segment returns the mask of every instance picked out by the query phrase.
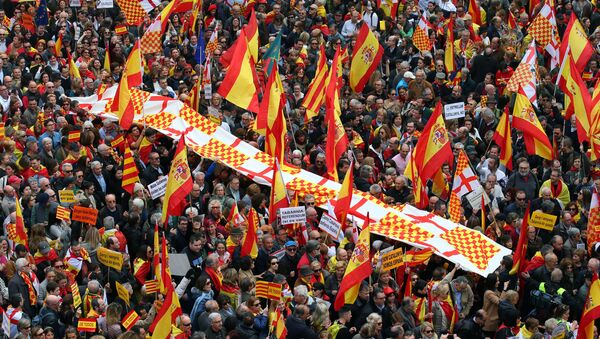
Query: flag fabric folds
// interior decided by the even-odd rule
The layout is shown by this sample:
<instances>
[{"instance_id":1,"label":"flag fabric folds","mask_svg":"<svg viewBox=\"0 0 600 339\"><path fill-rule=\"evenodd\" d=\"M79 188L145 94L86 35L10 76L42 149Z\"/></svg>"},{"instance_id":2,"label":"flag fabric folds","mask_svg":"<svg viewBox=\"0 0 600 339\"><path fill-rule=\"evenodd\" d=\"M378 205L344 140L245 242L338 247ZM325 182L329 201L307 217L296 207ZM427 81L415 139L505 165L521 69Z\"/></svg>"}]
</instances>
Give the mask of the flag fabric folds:
<instances>
[{"instance_id":1,"label":"flag fabric folds","mask_svg":"<svg viewBox=\"0 0 600 339\"><path fill-rule=\"evenodd\" d=\"M586 33L583 27L577 18L574 12L571 12L570 20L564 33L565 41L570 42L568 43L561 44L560 51L560 59L563 60L567 57L567 49L570 49L578 71L581 75L588 61L594 53L594 49L589 41Z\"/></svg>"},{"instance_id":2,"label":"flag fabric folds","mask_svg":"<svg viewBox=\"0 0 600 339\"><path fill-rule=\"evenodd\" d=\"M591 121L591 112L596 109L592 105L592 99L586 86L581 77L580 72L576 69L576 64L569 49L568 49L559 72L558 86L565 92L565 97L569 98L565 116L569 119L574 112L576 117L577 135L580 142L589 141L589 136Z\"/></svg>"},{"instance_id":3,"label":"flag fabric folds","mask_svg":"<svg viewBox=\"0 0 600 339\"><path fill-rule=\"evenodd\" d=\"M600 281L598 278L598 274L594 272L591 285L589 287L588 295L585 300L587 301L581 318L579 327L577 335L577 339L585 339L594 338L594 324L596 319L600 318Z\"/></svg>"},{"instance_id":4,"label":"flag fabric folds","mask_svg":"<svg viewBox=\"0 0 600 339\"><path fill-rule=\"evenodd\" d=\"M28 236L23 217L22 210L18 197L15 192L15 223L11 223L7 225L7 231L9 239L13 241L16 244L22 244L28 248Z\"/></svg>"},{"instance_id":5,"label":"flag fabric folds","mask_svg":"<svg viewBox=\"0 0 600 339\"><path fill-rule=\"evenodd\" d=\"M370 235L369 216L367 216L366 220L350 259L346 268L345 273L339 287L337 295L334 304L335 311L337 311L346 304L354 304L357 298L360 287L362 281L368 278L372 272L372 269L370 257Z\"/></svg>"},{"instance_id":6,"label":"flag fabric folds","mask_svg":"<svg viewBox=\"0 0 600 339\"><path fill-rule=\"evenodd\" d=\"M479 6L476 1L477 0L469 0L468 13L469 14L470 14L472 18L472 22L477 25L480 26L482 25L481 14L481 12Z\"/></svg>"},{"instance_id":7,"label":"flag fabric folds","mask_svg":"<svg viewBox=\"0 0 600 339\"><path fill-rule=\"evenodd\" d=\"M504 113L500 119L495 132L492 139L501 149L499 159L501 164L505 166L507 169L512 170L513 166L513 162L512 157L513 153L512 144L512 134L509 115L508 106L505 107Z\"/></svg>"},{"instance_id":8,"label":"flag fabric folds","mask_svg":"<svg viewBox=\"0 0 600 339\"><path fill-rule=\"evenodd\" d=\"M537 106L536 86L537 82L537 58L535 40L532 40L520 63L509 80L506 88L508 91L515 92L519 91L519 88L522 87L527 97L533 104Z\"/></svg>"},{"instance_id":9,"label":"flag fabric folds","mask_svg":"<svg viewBox=\"0 0 600 339\"><path fill-rule=\"evenodd\" d=\"M592 190L592 196L589 211L589 215L587 229L588 236L587 237L587 241L588 249L593 249L593 247L596 242L600 242L600 198L598 192L594 187Z\"/></svg>"},{"instance_id":10,"label":"flag fabric folds","mask_svg":"<svg viewBox=\"0 0 600 339\"><path fill-rule=\"evenodd\" d=\"M72 79L81 79L81 76L79 70L77 66L72 58L71 54L68 52L69 73Z\"/></svg>"},{"instance_id":11,"label":"flag fabric folds","mask_svg":"<svg viewBox=\"0 0 600 339\"><path fill-rule=\"evenodd\" d=\"M524 138L527 152L532 155L536 154L545 159L552 160L552 146L544 130L539 121L530 101L529 101L522 89L517 94L513 113L513 117L512 121L513 127L522 131Z\"/></svg>"},{"instance_id":12,"label":"flag fabric folds","mask_svg":"<svg viewBox=\"0 0 600 339\"><path fill-rule=\"evenodd\" d=\"M447 35L445 48L444 53L444 62L446 70L449 74L456 71L456 67L454 58L455 54L454 47L454 21L451 17L447 26Z\"/></svg>"},{"instance_id":13,"label":"flag fabric folds","mask_svg":"<svg viewBox=\"0 0 600 339\"><path fill-rule=\"evenodd\" d=\"M370 30L369 25L363 22L359 32L353 52L350 70L349 79L350 86L354 92L360 93L363 89L380 62L383 55L383 49L373 32Z\"/></svg>"},{"instance_id":14,"label":"flag fabric folds","mask_svg":"<svg viewBox=\"0 0 600 339\"><path fill-rule=\"evenodd\" d=\"M256 18L256 14L254 10L252 10L250 17L247 24L243 29L247 43L249 52L252 59L254 63L258 62L259 37L258 34L258 23Z\"/></svg>"},{"instance_id":15,"label":"flag fabric folds","mask_svg":"<svg viewBox=\"0 0 600 339\"><path fill-rule=\"evenodd\" d=\"M140 51L140 41L137 40L128 58L124 68L124 72L117 88L112 104L111 109L118 116L120 126L125 130L129 129L133 122L134 115L135 115L133 102L131 98L131 94L130 89L140 85L142 81L142 77L143 73L142 68L142 63Z\"/></svg>"},{"instance_id":16,"label":"flag fabric folds","mask_svg":"<svg viewBox=\"0 0 600 339\"><path fill-rule=\"evenodd\" d=\"M193 183L187 157L187 150L185 142L185 136L182 135L177 146L176 152L172 162L163 203L162 216L161 222L164 224L167 221L169 216L179 216L186 202L186 198L192 190Z\"/></svg>"},{"instance_id":17,"label":"flag fabric folds","mask_svg":"<svg viewBox=\"0 0 600 339\"><path fill-rule=\"evenodd\" d=\"M236 47L234 51L232 61L220 86L217 91L222 97L241 108L255 113L259 112L258 94L257 90L258 78L255 70L255 66L243 29L242 32L237 40Z\"/></svg>"},{"instance_id":18,"label":"flag fabric folds","mask_svg":"<svg viewBox=\"0 0 600 339\"><path fill-rule=\"evenodd\" d=\"M348 170L345 175L340 191L338 193L337 200L334 208L334 212L336 216L337 220L341 225L341 229L344 230L347 228L347 215L350 208L352 199L353 183L353 171L354 163L352 162Z\"/></svg>"},{"instance_id":19,"label":"flag fabric folds","mask_svg":"<svg viewBox=\"0 0 600 339\"><path fill-rule=\"evenodd\" d=\"M513 256L513 265L509 273L510 275L514 275L522 272L522 268L525 267L524 263L526 259L527 246L528 244L527 232L529 216L529 209L530 207L528 203L522 222L518 241L515 252Z\"/></svg>"},{"instance_id":20,"label":"flag fabric folds","mask_svg":"<svg viewBox=\"0 0 600 339\"><path fill-rule=\"evenodd\" d=\"M426 12L424 11L417 26L416 26L412 37L414 46L422 52L428 51L432 49L432 44L429 38L429 30L430 24L426 17Z\"/></svg>"},{"instance_id":21,"label":"flag fabric folds","mask_svg":"<svg viewBox=\"0 0 600 339\"><path fill-rule=\"evenodd\" d=\"M477 176L473 171L469 163L469 160L464 150L459 151L453 182L453 190L459 198L462 198L464 195L481 187Z\"/></svg>"},{"instance_id":22,"label":"flag fabric folds","mask_svg":"<svg viewBox=\"0 0 600 339\"><path fill-rule=\"evenodd\" d=\"M136 165L134 161L133 155L128 145L126 145L125 148L123 163L122 188L130 194L133 194L133 190L136 183L140 181L139 178L139 172Z\"/></svg>"},{"instance_id":23,"label":"flag fabric folds","mask_svg":"<svg viewBox=\"0 0 600 339\"><path fill-rule=\"evenodd\" d=\"M281 208L285 208L290 206L290 203L286 188L281 171L279 160L275 157L274 162L272 184L270 197L269 216L269 223L274 222L277 218L277 211Z\"/></svg>"},{"instance_id":24,"label":"flag fabric folds","mask_svg":"<svg viewBox=\"0 0 600 339\"><path fill-rule=\"evenodd\" d=\"M314 117L318 115L320 108L325 100L325 88L327 87L326 83L328 70L327 59L323 43L320 47L319 57L315 74L302 101L302 105L306 110L306 120L309 121Z\"/></svg>"},{"instance_id":25,"label":"flag fabric folds","mask_svg":"<svg viewBox=\"0 0 600 339\"><path fill-rule=\"evenodd\" d=\"M264 95L260 104L259 113L256 118L257 131L265 131L265 152L270 155L278 159L282 164L284 159L285 145L285 137L287 133L287 128L283 110L285 105L285 96L284 91L281 85L281 80L276 66L274 71L270 73Z\"/></svg>"},{"instance_id":26,"label":"flag fabric folds","mask_svg":"<svg viewBox=\"0 0 600 339\"><path fill-rule=\"evenodd\" d=\"M248 223L247 229L243 239L240 254L241 257L250 256L254 259L256 259L258 252L258 247L257 240L258 242L257 234L258 224L259 226L258 217L255 208L251 208L247 215Z\"/></svg>"},{"instance_id":27,"label":"flag fabric folds","mask_svg":"<svg viewBox=\"0 0 600 339\"><path fill-rule=\"evenodd\" d=\"M339 97L339 86L338 69L340 69L340 51L338 47L335 54L329 74L328 84L326 90L326 120L329 127L327 130L326 159L327 173L330 179L337 182L338 181L337 168L338 161L347 150L349 144L348 139L340 119L341 111Z\"/></svg>"},{"instance_id":28,"label":"flag fabric folds","mask_svg":"<svg viewBox=\"0 0 600 339\"><path fill-rule=\"evenodd\" d=\"M287 333L287 329L285 325L285 320L280 310L276 310L276 312L272 313L273 317L273 321L271 323L271 328L270 332L274 334L276 339L286 339Z\"/></svg>"}]
</instances>

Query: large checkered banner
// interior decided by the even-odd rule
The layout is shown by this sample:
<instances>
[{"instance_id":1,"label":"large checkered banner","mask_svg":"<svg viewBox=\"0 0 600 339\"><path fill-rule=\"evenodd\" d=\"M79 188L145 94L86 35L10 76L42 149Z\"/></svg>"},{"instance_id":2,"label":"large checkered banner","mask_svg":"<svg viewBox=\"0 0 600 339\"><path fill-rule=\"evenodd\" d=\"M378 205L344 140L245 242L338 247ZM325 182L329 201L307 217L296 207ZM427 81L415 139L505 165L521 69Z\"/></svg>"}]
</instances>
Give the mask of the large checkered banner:
<instances>
[{"instance_id":1,"label":"large checkered banner","mask_svg":"<svg viewBox=\"0 0 600 339\"><path fill-rule=\"evenodd\" d=\"M349 213L361 226L369 213L371 232L420 248L431 248L439 255L469 271L485 276L499 268L502 257L511 254L510 250L501 246L478 232L448 220L408 205L400 206L389 206L367 193L354 190ZM187 146L200 155L220 162L250 178L259 184L271 186L274 159L229 133L183 103L178 100L147 93L132 88L132 98L135 103L135 122L151 127L176 140L184 136ZM314 194L317 203L325 208L329 200L334 205L340 184L301 169L286 165L282 166L284 181L288 189L298 192L301 197L306 194ZM108 112L117 87L113 87L106 90L101 97L96 95L88 97L72 98L92 114L108 119L117 120L115 116Z\"/></svg>"}]
</instances>

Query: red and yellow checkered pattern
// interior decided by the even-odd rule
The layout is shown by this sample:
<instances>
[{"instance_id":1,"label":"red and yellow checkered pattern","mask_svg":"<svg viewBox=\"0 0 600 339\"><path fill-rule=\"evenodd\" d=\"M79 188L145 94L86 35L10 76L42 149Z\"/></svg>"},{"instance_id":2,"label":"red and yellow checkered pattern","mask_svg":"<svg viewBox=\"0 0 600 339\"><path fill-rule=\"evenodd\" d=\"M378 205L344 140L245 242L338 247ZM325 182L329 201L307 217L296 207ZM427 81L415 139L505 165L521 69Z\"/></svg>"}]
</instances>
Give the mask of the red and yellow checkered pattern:
<instances>
[{"instance_id":1,"label":"red and yellow checkered pattern","mask_svg":"<svg viewBox=\"0 0 600 339\"><path fill-rule=\"evenodd\" d=\"M162 35L160 31L147 31L142 37L140 41L140 48L142 54L150 54L157 53L161 51L161 37Z\"/></svg>"},{"instance_id":2,"label":"red and yellow checkered pattern","mask_svg":"<svg viewBox=\"0 0 600 339\"><path fill-rule=\"evenodd\" d=\"M499 248L493 245L494 244L480 232L470 229L457 227L442 234L440 237L446 241L479 269L484 270L489 266L489 261L499 252Z\"/></svg>"},{"instance_id":3,"label":"red and yellow checkered pattern","mask_svg":"<svg viewBox=\"0 0 600 339\"><path fill-rule=\"evenodd\" d=\"M182 119L193 127L206 134L210 136L217 130L218 126L186 105L183 109L180 110L179 114Z\"/></svg>"},{"instance_id":4,"label":"red and yellow checkered pattern","mask_svg":"<svg viewBox=\"0 0 600 339\"><path fill-rule=\"evenodd\" d=\"M600 241L600 207L595 207L590 209L589 215L588 226L588 236L587 234L588 249L593 249L593 244ZM598 193L591 193L595 195Z\"/></svg>"},{"instance_id":5,"label":"red and yellow checkered pattern","mask_svg":"<svg viewBox=\"0 0 600 339\"><path fill-rule=\"evenodd\" d=\"M130 91L131 97L130 95L132 105L133 105L135 115L139 115L142 114L143 104L151 97L151 93L133 88L131 88ZM107 100L105 108L107 112L110 112L114 99L115 98L111 98Z\"/></svg>"},{"instance_id":6,"label":"red and yellow checkered pattern","mask_svg":"<svg viewBox=\"0 0 600 339\"><path fill-rule=\"evenodd\" d=\"M521 62L509 80L506 89L512 92L517 92L519 87L524 86L530 82L532 78L532 72L529 64L525 62ZM537 63L535 69L537 75ZM483 105L483 96L482 98L482 107ZM487 95L486 100L487 102Z\"/></svg>"},{"instance_id":7,"label":"red and yellow checkered pattern","mask_svg":"<svg viewBox=\"0 0 600 339\"><path fill-rule=\"evenodd\" d=\"M395 213L390 212L376 224L371 224L371 231L377 233L384 234L388 236L414 243L426 241L432 238L433 234L405 218Z\"/></svg>"},{"instance_id":8,"label":"red and yellow checkered pattern","mask_svg":"<svg viewBox=\"0 0 600 339\"><path fill-rule=\"evenodd\" d=\"M171 124L176 117L172 114L163 111L157 114L146 116L142 119L145 123L157 129L165 129L169 128Z\"/></svg>"},{"instance_id":9,"label":"red and yellow checkered pattern","mask_svg":"<svg viewBox=\"0 0 600 339\"><path fill-rule=\"evenodd\" d=\"M427 32L419 27L416 27L415 29L412 37L414 46L423 52L431 50L432 47L431 42L428 36L427 37Z\"/></svg>"},{"instance_id":10,"label":"red and yellow checkered pattern","mask_svg":"<svg viewBox=\"0 0 600 339\"><path fill-rule=\"evenodd\" d=\"M117 3L125 15L127 23L130 25L135 25L139 24L146 14L146 13L140 4L139 0L117 0Z\"/></svg>"},{"instance_id":11,"label":"red and yellow checkered pattern","mask_svg":"<svg viewBox=\"0 0 600 339\"><path fill-rule=\"evenodd\" d=\"M206 145L199 147L192 147L197 149L198 153L206 157L213 158L218 160L232 167L239 167L249 159L249 157L238 150L216 139L212 138Z\"/></svg>"},{"instance_id":12,"label":"red and yellow checkered pattern","mask_svg":"<svg viewBox=\"0 0 600 339\"><path fill-rule=\"evenodd\" d=\"M450 216L450 220L456 223L460 222L460 211L461 201L457 195L454 191L450 191L450 197L448 207L448 212Z\"/></svg>"},{"instance_id":13,"label":"red and yellow checkered pattern","mask_svg":"<svg viewBox=\"0 0 600 339\"><path fill-rule=\"evenodd\" d=\"M542 46L546 46L547 44L551 42L553 33L552 26L550 22L547 18L540 14L535 18L529 27L528 31L533 38Z\"/></svg>"},{"instance_id":14,"label":"red and yellow checkered pattern","mask_svg":"<svg viewBox=\"0 0 600 339\"><path fill-rule=\"evenodd\" d=\"M311 194L315 196L315 201L317 205L325 204L328 200L333 198L337 195L336 191L303 179L299 177L295 177L294 179L287 183L286 182L286 187L291 190L298 192L300 198L303 198L305 194Z\"/></svg>"}]
</instances>

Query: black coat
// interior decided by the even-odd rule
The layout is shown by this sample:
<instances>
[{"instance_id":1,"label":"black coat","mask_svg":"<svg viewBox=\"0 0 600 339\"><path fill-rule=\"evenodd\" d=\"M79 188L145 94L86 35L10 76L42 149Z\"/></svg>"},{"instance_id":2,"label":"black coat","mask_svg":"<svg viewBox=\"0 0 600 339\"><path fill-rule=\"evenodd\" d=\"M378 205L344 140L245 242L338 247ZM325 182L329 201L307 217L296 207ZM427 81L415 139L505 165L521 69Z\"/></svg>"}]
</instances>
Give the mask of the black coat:
<instances>
[{"instance_id":1,"label":"black coat","mask_svg":"<svg viewBox=\"0 0 600 339\"><path fill-rule=\"evenodd\" d=\"M318 339L317 334L307 325L305 321L296 317L292 315L286 319L285 323L287 331L287 339Z\"/></svg>"},{"instance_id":2,"label":"black coat","mask_svg":"<svg viewBox=\"0 0 600 339\"><path fill-rule=\"evenodd\" d=\"M473 318L468 319L464 319L457 323L455 330L456 335L461 338L484 339L485 335L483 334L481 326L476 323Z\"/></svg>"},{"instance_id":3,"label":"black coat","mask_svg":"<svg viewBox=\"0 0 600 339\"><path fill-rule=\"evenodd\" d=\"M23 312L27 314L31 320L37 314L34 306L32 306L30 301L28 288L27 285L21 276L18 273L13 276L8 283L9 299L14 295L18 294L22 297L23 301Z\"/></svg>"}]
</instances>

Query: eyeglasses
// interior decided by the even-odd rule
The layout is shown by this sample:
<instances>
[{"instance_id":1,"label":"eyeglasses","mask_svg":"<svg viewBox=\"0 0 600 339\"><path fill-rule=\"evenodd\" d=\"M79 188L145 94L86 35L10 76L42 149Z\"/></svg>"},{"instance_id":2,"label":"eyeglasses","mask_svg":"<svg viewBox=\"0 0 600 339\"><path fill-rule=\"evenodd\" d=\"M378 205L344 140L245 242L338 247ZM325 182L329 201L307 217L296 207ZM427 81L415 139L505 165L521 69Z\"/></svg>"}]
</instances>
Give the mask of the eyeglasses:
<instances>
[{"instance_id":1,"label":"eyeglasses","mask_svg":"<svg viewBox=\"0 0 600 339\"><path fill-rule=\"evenodd\" d=\"M423 332L428 333L433 333L433 330L429 329L431 330L426 330Z\"/></svg>"},{"instance_id":2,"label":"eyeglasses","mask_svg":"<svg viewBox=\"0 0 600 339\"><path fill-rule=\"evenodd\" d=\"M278 262L272 262L271 265L278 265Z\"/></svg>"},{"instance_id":3,"label":"eyeglasses","mask_svg":"<svg viewBox=\"0 0 600 339\"><path fill-rule=\"evenodd\" d=\"M186 327L191 326L191 322L189 323L183 324L182 322L182 326Z\"/></svg>"},{"instance_id":4,"label":"eyeglasses","mask_svg":"<svg viewBox=\"0 0 600 339\"><path fill-rule=\"evenodd\" d=\"M287 248L287 251L294 252L298 251L297 250L296 248Z\"/></svg>"},{"instance_id":5,"label":"eyeglasses","mask_svg":"<svg viewBox=\"0 0 600 339\"><path fill-rule=\"evenodd\" d=\"M60 264L61 265L55 265L54 268L64 268L64 265Z\"/></svg>"},{"instance_id":6,"label":"eyeglasses","mask_svg":"<svg viewBox=\"0 0 600 339\"><path fill-rule=\"evenodd\" d=\"M518 198L517 196L516 200L519 201L523 201L526 199L524 198Z\"/></svg>"}]
</instances>

